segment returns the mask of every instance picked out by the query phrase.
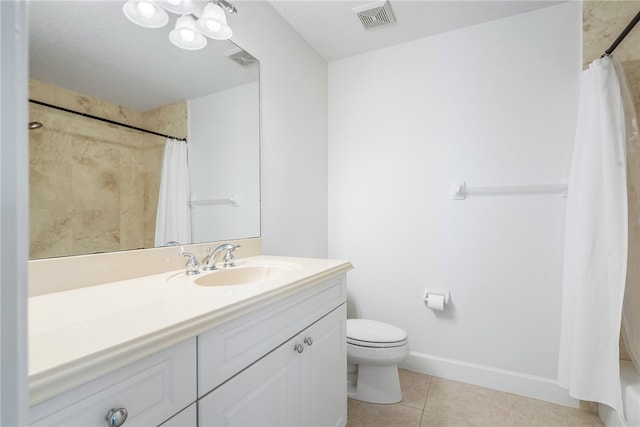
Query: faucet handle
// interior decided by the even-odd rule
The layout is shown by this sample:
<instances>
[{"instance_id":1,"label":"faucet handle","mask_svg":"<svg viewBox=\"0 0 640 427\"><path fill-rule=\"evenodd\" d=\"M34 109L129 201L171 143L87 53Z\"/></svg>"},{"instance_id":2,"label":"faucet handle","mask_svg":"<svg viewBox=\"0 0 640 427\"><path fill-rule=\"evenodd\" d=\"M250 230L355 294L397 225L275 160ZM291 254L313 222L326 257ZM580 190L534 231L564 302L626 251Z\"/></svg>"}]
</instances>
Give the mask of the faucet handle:
<instances>
[{"instance_id":1,"label":"faucet handle","mask_svg":"<svg viewBox=\"0 0 640 427\"><path fill-rule=\"evenodd\" d=\"M202 264L204 272L205 271L211 271L216 269L215 264L215 259L213 250L209 247L207 246L205 249L205 254L202 260Z\"/></svg>"},{"instance_id":2,"label":"faucet handle","mask_svg":"<svg viewBox=\"0 0 640 427\"><path fill-rule=\"evenodd\" d=\"M226 249L226 250L224 258L224 262L223 267L228 268L228 267L232 267L236 264L234 264L234 260L233 251L241 246L239 245L230 245L224 249Z\"/></svg>"},{"instance_id":3,"label":"faucet handle","mask_svg":"<svg viewBox=\"0 0 640 427\"><path fill-rule=\"evenodd\" d=\"M181 248L180 255L182 257L189 257L189 258L185 266L186 269L185 274L188 275L194 275L200 273L199 268L199 263L196 258L192 253L184 251L184 248Z\"/></svg>"}]
</instances>

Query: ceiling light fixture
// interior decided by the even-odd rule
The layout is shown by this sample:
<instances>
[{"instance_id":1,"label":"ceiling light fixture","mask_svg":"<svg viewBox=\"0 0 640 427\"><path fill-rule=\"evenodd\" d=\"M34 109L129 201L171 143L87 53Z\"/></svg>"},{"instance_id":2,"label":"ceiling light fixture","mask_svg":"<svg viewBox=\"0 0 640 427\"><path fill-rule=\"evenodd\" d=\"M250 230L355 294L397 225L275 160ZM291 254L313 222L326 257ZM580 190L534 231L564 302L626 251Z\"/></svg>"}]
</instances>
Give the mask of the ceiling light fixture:
<instances>
[{"instance_id":1,"label":"ceiling light fixture","mask_svg":"<svg viewBox=\"0 0 640 427\"><path fill-rule=\"evenodd\" d=\"M206 38L197 30L195 21L192 15L184 15L178 18L174 29L169 36L171 42L178 47L187 50L199 50L206 46L207 42Z\"/></svg>"},{"instance_id":2,"label":"ceiling light fixture","mask_svg":"<svg viewBox=\"0 0 640 427\"><path fill-rule=\"evenodd\" d=\"M229 13L237 13L236 7L225 0L129 0L123 5L123 13L132 22L145 28L160 28L167 24L169 20L168 12L180 15L176 21L174 30L170 32L169 39L174 45L187 50L198 50L206 46L207 41L206 37L217 40L226 40L232 37L232 31L227 22L224 8Z\"/></svg>"},{"instance_id":3,"label":"ceiling light fixture","mask_svg":"<svg viewBox=\"0 0 640 427\"><path fill-rule=\"evenodd\" d=\"M194 0L155 0L157 4L169 12L181 15L191 14L196 12L197 6Z\"/></svg>"},{"instance_id":4,"label":"ceiling light fixture","mask_svg":"<svg viewBox=\"0 0 640 427\"><path fill-rule=\"evenodd\" d=\"M169 17L165 10L161 8L151 0L128 0L123 7L123 13L129 20L138 25L147 28L160 28L167 24Z\"/></svg>"},{"instance_id":5,"label":"ceiling light fixture","mask_svg":"<svg viewBox=\"0 0 640 427\"><path fill-rule=\"evenodd\" d=\"M225 40L231 38L232 32L226 21L226 17L223 10L219 5L212 3L208 3L205 7L201 17L196 23L196 27L200 30L201 33L210 38L218 40Z\"/></svg>"}]
</instances>

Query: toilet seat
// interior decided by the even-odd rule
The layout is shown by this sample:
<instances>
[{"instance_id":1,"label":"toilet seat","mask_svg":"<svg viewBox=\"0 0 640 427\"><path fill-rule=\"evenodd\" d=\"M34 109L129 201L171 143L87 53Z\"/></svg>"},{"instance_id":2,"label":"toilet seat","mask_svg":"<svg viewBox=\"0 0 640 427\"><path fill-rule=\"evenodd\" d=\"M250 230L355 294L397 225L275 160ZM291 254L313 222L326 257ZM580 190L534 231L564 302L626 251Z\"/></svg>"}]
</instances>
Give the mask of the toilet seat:
<instances>
[{"instance_id":1,"label":"toilet seat","mask_svg":"<svg viewBox=\"0 0 640 427\"><path fill-rule=\"evenodd\" d=\"M365 319L347 319L347 343L353 345L363 347L382 348L399 347L405 345L408 341L406 332L392 325L377 321Z\"/></svg>"}]
</instances>

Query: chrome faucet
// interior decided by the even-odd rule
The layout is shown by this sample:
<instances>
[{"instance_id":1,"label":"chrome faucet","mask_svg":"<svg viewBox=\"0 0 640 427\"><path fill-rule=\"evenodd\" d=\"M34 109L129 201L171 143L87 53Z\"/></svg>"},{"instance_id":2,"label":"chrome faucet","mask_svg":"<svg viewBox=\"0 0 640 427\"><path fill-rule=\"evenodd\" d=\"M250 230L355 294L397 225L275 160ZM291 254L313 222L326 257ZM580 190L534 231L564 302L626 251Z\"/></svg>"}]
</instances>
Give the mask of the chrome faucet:
<instances>
[{"instance_id":1,"label":"chrome faucet","mask_svg":"<svg viewBox=\"0 0 640 427\"><path fill-rule=\"evenodd\" d=\"M184 251L184 248L181 248L180 253L180 257L189 257L189 258L185 266L186 269L185 274L188 275L195 275L200 273L199 268L200 265L196 258L192 253Z\"/></svg>"},{"instance_id":2,"label":"chrome faucet","mask_svg":"<svg viewBox=\"0 0 640 427\"><path fill-rule=\"evenodd\" d=\"M233 251L241 246L227 243L219 246L212 252L208 246L206 249L206 254L202 262L203 266L203 270L208 271L216 270L216 265L215 267L217 257L221 252L225 252L224 259L223 257L224 262L223 267L227 268L235 266L234 261Z\"/></svg>"}]
</instances>

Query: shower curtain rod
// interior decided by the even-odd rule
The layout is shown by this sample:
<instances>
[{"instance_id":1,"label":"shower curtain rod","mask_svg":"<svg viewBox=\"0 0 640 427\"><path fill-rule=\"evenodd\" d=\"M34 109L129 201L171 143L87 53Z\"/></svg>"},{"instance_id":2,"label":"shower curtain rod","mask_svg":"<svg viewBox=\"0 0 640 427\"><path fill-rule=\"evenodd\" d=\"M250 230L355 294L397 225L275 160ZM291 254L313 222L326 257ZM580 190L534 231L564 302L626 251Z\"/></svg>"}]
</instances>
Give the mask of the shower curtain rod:
<instances>
[{"instance_id":1,"label":"shower curtain rod","mask_svg":"<svg viewBox=\"0 0 640 427\"><path fill-rule=\"evenodd\" d=\"M139 131L154 135L187 142L186 138L180 138L141 128L123 123L81 112L35 100L29 99L29 102L39 105L78 115L88 118L116 125L130 129Z\"/></svg>"},{"instance_id":2,"label":"shower curtain rod","mask_svg":"<svg viewBox=\"0 0 640 427\"><path fill-rule=\"evenodd\" d=\"M605 52L602 56L611 55L613 52L622 41L640 20L640 10L620 34L612 44Z\"/></svg>"}]
</instances>

